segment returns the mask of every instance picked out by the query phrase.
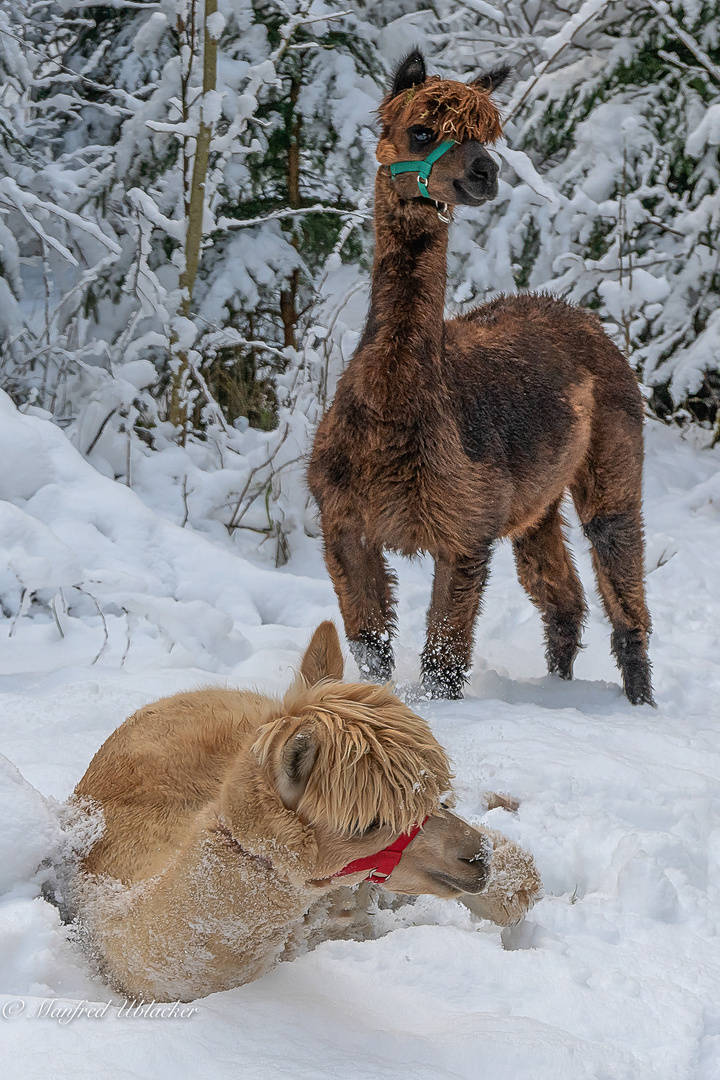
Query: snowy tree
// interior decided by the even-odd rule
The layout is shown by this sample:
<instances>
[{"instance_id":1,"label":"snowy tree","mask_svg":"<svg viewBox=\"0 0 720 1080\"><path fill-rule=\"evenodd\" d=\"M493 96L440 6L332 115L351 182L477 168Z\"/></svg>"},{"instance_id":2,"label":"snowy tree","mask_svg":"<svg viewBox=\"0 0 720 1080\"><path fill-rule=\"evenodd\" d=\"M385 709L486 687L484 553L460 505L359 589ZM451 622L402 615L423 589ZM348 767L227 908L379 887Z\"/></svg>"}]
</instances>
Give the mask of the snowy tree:
<instances>
[{"instance_id":1,"label":"snowy tree","mask_svg":"<svg viewBox=\"0 0 720 1080\"><path fill-rule=\"evenodd\" d=\"M83 188L94 174L84 155L102 155L103 147L74 147L61 142L61 127L75 105L71 95L60 89L77 78L62 67L49 45L58 35L60 21L54 8L31 8L23 3L0 8L0 211L0 326L4 332L0 344L3 384L19 400L49 405L57 417L65 417L67 381L84 361L85 342L78 332L78 317L87 305L92 283L118 256L121 249L110 229L99 218L95 208L87 206Z\"/></svg>"},{"instance_id":2,"label":"snowy tree","mask_svg":"<svg viewBox=\"0 0 720 1080\"><path fill-rule=\"evenodd\" d=\"M317 405L325 393L331 337L322 323L326 314L339 333L336 316L323 310L324 287L346 257L360 255L364 243L353 238L368 216L361 196L368 179L362 128L377 100L365 27L352 11L305 0L293 5L234 3L221 10L193 3L120 5L115 9L83 7L81 18L57 15L45 56L55 57L28 91L27 114L41 117L46 129L46 168L62 179L64 201L81 220L97 220L113 257L94 261L70 257L86 273L67 276L52 266L44 283L49 302L65 307L63 333L75 338L38 387L30 387L26 361L15 354L4 375L18 400L48 408L100 470L142 488L148 455L179 441L185 448L174 475L176 516L198 522L219 521L232 533L241 528L281 536L282 499L273 476L300 463ZM216 471L211 504L199 495L206 479L191 475ZM263 440L246 429L249 420L276 431ZM60 344L57 325L49 337L55 355ZM306 500L296 476L297 500Z\"/></svg>"}]
</instances>

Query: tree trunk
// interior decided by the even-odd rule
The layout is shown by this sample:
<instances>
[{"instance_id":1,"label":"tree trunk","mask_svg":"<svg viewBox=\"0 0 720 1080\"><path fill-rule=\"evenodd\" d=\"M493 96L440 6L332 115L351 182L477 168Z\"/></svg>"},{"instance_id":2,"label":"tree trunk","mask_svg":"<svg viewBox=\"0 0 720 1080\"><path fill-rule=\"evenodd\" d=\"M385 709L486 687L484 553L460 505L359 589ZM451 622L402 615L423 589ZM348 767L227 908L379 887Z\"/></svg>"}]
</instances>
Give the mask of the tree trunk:
<instances>
[{"instance_id":1,"label":"tree trunk","mask_svg":"<svg viewBox=\"0 0 720 1080\"><path fill-rule=\"evenodd\" d=\"M291 84L290 99L291 110L290 131L287 165L287 186L290 207L296 209L300 207L300 152L302 116L295 112L301 84L299 77L294 76ZM300 270L296 268L290 275L287 288L281 291L280 300L280 312L284 333L284 346L296 347L296 327L298 319L297 301L300 279ZM292 239L293 248L299 249L297 236Z\"/></svg>"},{"instance_id":2,"label":"tree trunk","mask_svg":"<svg viewBox=\"0 0 720 1080\"><path fill-rule=\"evenodd\" d=\"M188 319L190 315L193 293L199 263L205 202L205 192L213 125L205 120L202 103L197 137L189 204L187 212L187 226L185 250L185 269L180 278L180 286L185 292L180 308L180 314ZM177 348L177 338L171 341L172 352L178 361L173 377L168 419L180 430L180 440L184 444L187 424L187 403L184 389L188 373L188 357L185 351ZM215 90L217 77L217 39L210 34L208 27L208 18L217 11L217 0L205 0L203 47L203 96Z\"/></svg>"}]
</instances>

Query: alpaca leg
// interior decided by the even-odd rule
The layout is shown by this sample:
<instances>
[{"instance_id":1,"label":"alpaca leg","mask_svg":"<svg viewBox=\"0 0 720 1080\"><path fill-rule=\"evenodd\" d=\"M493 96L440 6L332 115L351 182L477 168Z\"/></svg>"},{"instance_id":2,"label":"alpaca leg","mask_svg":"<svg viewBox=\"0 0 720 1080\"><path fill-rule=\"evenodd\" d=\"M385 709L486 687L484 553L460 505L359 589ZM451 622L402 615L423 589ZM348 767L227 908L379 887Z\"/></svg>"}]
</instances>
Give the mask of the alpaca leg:
<instances>
[{"instance_id":1,"label":"alpaca leg","mask_svg":"<svg viewBox=\"0 0 720 1080\"><path fill-rule=\"evenodd\" d=\"M519 580L541 613L545 631L548 671L565 679L572 678L573 663L579 649L585 610L583 590L571 557L564 541L559 503L555 503L539 523L513 542Z\"/></svg>"},{"instance_id":2,"label":"alpaca leg","mask_svg":"<svg viewBox=\"0 0 720 1080\"><path fill-rule=\"evenodd\" d=\"M611 649L622 675L624 691L631 704L654 704L651 680L651 667L647 654L650 620L645 600L644 579L644 543L638 483L637 499L628 504L611 506L596 498L591 500L583 488L573 488L573 494L585 535L591 543L593 565L604 609L612 625Z\"/></svg>"},{"instance_id":3,"label":"alpaca leg","mask_svg":"<svg viewBox=\"0 0 720 1080\"><path fill-rule=\"evenodd\" d=\"M392 639L395 627L394 610L394 593L395 577L389 570L381 548L367 544L358 526L357 530L346 529L331 539L326 537L325 559L337 595L349 645L363 678L371 682L384 683L390 679L394 666Z\"/></svg>"},{"instance_id":4,"label":"alpaca leg","mask_svg":"<svg viewBox=\"0 0 720 1080\"><path fill-rule=\"evenodd\" d=\"M630 512L594 517L583 525L583 531L592 544L593 564L604 608L613 626L611 648L622 675L625 693L631 704L654 704L651 680L651 668L647 653L650 619L645 600L643 576L643 542L642 525L639 515Z\"/></svg>"},{"instance_id":5,"label":"alpaca leg","mask_svg":"<svg viewBox=\"0 0 720 1080\"><path fill-rule=\"evenodd\" d=\"M421 670L423 687L433 698L461 699L471 659L474 625L488 573L491 546L485 545L476 555L453 560L437 557L431 604L428 615L426 644L422 656Z\"/></svg>"}]
</instances>

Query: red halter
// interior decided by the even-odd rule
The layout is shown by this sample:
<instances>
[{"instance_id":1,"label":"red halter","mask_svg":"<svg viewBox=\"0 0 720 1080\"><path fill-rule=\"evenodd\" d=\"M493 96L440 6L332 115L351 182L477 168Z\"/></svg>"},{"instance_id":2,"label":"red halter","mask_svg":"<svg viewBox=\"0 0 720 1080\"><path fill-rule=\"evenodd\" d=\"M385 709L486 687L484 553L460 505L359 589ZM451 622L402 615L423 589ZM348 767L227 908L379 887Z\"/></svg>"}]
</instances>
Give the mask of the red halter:
<instances>
[{"instance_id":1,"label":"red halter","mask_svg":"<svg viewBox=\"0 0 720 1080\"><path fill-rule=\"evenodd\" d=\"M427 816L421 823L413 826L409 832L402 834L384 849L372 855L352 861L334 875L333 878L355 874L365 870L370 871L365 880L382 884L390 876L401 860L404 851L417 835L428 819Z\"/></svg>"}]
</instances>

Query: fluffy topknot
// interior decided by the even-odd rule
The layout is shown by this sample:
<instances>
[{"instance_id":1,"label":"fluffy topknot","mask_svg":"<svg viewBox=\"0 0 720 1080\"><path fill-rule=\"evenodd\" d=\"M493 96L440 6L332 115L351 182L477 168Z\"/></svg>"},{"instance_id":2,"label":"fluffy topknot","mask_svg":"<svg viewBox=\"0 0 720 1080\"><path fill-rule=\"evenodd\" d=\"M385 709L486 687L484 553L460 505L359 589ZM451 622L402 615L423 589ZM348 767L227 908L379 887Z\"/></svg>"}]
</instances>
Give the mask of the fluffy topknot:
<instances>
[{"instance_id":1,"label":"fluffy topknot","mask_svg":"<svg viewBox=\"0 0 720 1080\"><path fill-rule=\"evenodd\" d=\"M326 682L302 691L292 690L285 701L286 715L260 729L253 749L261 763L273 757L288 741L300 733L314 742L316 758L298 809L310 824L324 821L334 829L347 833L366 830L377 819L401 834L436 810L443 794L451 788L451 775L447 757L425 721L410 711L386 686Z\"/></svg>"},{"instance_id":2,"label":"fluffy topknot","mask_svg":"<svg viewBox=\"0 0 720 1080\"><path fill-rule=\"evenodd\" d=\"M418 86L414 86L394 96L390 95L383 100L379 109L380 118L383 124L383 137L388 137L390 128L399 123L404 129L416 124L422 124L433 129L437 134L461 143L472 139L484 144L493 143L503 134L500 114L490 95L491 91L476 84L466 84L431 76Z\"/></svg>"}]
</instances>

